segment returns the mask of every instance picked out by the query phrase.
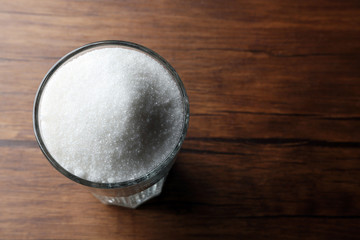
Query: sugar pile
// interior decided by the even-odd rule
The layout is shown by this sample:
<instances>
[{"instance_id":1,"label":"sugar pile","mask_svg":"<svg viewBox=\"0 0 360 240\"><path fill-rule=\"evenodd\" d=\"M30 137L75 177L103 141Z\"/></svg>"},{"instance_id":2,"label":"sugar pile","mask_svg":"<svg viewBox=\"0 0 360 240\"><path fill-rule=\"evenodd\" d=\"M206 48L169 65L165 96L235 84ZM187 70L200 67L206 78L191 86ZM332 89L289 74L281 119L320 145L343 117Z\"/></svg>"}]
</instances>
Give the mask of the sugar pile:
<instances>
[{"instance_id":1,"label":"sugar pile","mask_svg":"<svg viewBox=\"0 0 360 240\"><path fill-rule=\"evenodd\" d=\"M174 148L179 140L183 125L183 106L181 94L178 86L169 72L158 61L139 51L118 47L103 47L88 51L64 64L54 74L48 82L43 92L39 109L40 130L46 147L57 162L68 171L80 177L91 181L107 183L130 180L144 175L163 161Z\"/></svg>"}]
</instances>

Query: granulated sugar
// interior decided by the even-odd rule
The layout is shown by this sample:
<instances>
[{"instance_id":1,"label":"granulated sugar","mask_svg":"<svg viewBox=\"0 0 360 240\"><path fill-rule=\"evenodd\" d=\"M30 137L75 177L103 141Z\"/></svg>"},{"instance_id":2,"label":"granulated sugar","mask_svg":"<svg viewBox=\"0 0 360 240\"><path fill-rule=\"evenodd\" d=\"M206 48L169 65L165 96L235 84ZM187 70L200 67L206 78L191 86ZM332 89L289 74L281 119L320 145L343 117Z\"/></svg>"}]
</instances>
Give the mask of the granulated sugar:
<instances>
[{"instance_id":1,"label":"granulated sugar","mask_svg":"<svg viewBox=\"0 0 360 240\"><path fill-rule=\"evenodd\" d=\"M56 71L47 84L42 95L39 111L40 126L42 137L47 148L56 161L68 171L82 178L96 182L109 183L130 180L142 176L158 165L172 152L179 140L183 125L183 108L182 97L178 86L167 69L154 59L139 51L120 47L104 47L88 51L64 64Z\"/></svg>"}]
</instances>

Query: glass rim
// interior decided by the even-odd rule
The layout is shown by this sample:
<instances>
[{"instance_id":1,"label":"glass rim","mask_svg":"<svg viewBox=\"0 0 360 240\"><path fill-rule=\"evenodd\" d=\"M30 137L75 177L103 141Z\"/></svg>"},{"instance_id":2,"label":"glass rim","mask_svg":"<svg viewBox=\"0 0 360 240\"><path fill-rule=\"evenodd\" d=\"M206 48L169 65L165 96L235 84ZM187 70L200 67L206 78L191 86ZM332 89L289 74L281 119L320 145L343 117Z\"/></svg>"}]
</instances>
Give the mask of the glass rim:
<instances>
[{"instance_id":1,"label":"glass rim","mask_svg":"<svg viewBox=\"0 0 360 240\"><path fill-rule=\"evenodd\" d=\"M173 67L162 57L154 51L143 46L132 42L116 40L104 40L86 44L68 53L54 64L47 73L41 82L36 94L33 107L33 127L35 136L38 144L42 152L53 167L58 171L71 180L83 185L96 188L107 189L131 187L143 182L150 181L158 176L162 170L167 169L168 165L172 163L173 160L179 151L185 138L189 122L189 103L187 94L183 84L179 76ZM42 138L38 116L40 102L43 91L47 83L56 70L73 57L87 50L98 47L105 46L111 46L109 45L131 48L142 52L149 55L162 64L169 72L173 77L178 86L182 96L184 111L183 118L184 116L182 133L178 141L173 150L163 161L146 174L132 180L110 183L103 183L90 181L79 177L66 170L54 159L48 150Z\"/></svg>"}]
</instances>

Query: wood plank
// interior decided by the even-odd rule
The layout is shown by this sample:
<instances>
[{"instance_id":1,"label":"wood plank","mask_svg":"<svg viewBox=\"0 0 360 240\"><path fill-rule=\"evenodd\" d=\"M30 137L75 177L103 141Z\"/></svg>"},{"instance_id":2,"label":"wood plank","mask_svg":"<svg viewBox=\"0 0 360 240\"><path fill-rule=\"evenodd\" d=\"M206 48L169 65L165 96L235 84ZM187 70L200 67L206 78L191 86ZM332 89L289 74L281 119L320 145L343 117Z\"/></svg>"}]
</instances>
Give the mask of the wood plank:
<instances>
[{"instance_id":1,"label":"wood plank","mask_svg":"<svg viewBox=\"0 0 360 240\"><path fill-rule=\"evenodd\" d=\"M238 0L214 1L118 1L66 0L62 1L2 0L0 9L0 239L246 239L357 239L359 235L360 207L360 81L360 2L355 0L336 1ZM186 140L160 196L135 210L106 206L102 205L83 188L67 179L51 167L37 146L32 127L32 111L34 96L44 75L58 59L70 51L87 43L105 39L116 39L136 42L155 50L173 65L182 79L190 99L190 125Z\"/></svg>"}]
</instances>

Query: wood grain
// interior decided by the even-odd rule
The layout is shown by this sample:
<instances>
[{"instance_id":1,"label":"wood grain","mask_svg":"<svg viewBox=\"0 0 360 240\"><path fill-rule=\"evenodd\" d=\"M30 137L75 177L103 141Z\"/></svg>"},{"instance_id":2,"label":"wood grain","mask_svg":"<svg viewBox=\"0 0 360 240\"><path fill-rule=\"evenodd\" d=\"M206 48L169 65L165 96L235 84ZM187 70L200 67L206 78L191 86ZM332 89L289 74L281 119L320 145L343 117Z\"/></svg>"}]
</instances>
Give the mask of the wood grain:
<instances>
[{"instance_id":1,"label":"wood grain","mask_svg":"<svg viewBox=\"0 0 360 240\"><path fill-rule=\"evenodd\" d=\"M113 0L95 1L47 1L3 0L0 5L0 239L275 239L357 239L360 233L360 75L360 1L266 1L262 0L244 1L237 0L217 1L117 1ZM149 47L167 59L176 69L183 81L189 95L191 116L188 135L174 167L171 171L161 196L134 210L102 205L83 188L67 179L51 167L38 148L32 131L32 107L35 94L41 80L52 65L66 53L87 43L107 39L127 40Z\"/></svg>"}]
</instances>

